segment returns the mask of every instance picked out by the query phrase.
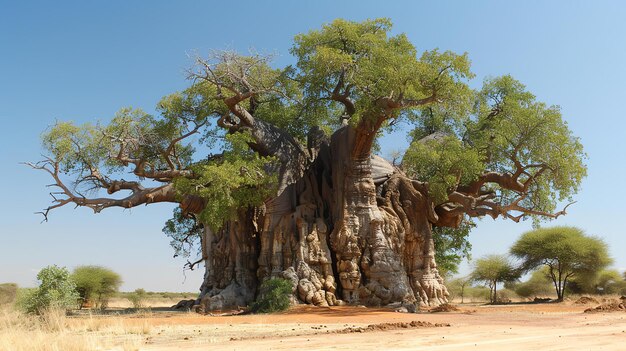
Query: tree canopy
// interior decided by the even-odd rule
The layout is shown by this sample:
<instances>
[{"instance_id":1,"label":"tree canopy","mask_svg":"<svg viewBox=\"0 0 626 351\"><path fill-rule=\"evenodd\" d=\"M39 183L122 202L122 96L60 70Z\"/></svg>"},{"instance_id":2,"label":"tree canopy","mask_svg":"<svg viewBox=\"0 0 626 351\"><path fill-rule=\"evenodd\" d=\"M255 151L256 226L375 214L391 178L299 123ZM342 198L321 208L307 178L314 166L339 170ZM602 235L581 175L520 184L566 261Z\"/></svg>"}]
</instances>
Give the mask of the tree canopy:
<instances>
[{"instance_id":1,"label":"tree canopy","mask_svg":"<svg viewBox=\"0 0 626 351\"><path fill-rule=\"evenodd\" d=\"M193 84L186 90L164 97L158 105L159 116L152 116L138 109L124 108L106 124L77 126L70 122L58 122L42 136L47 158L33 167L45 169L53 176L60 191L54 194L53 205L45 211L70 203L91 208L96 212L112 206L127 207L162 201L191 202L190 195L200 196L207 211L200 218L216 226L230 217L235 209L264 200L272 194L268 185L277 181L266 166L273 150L260 139L255 122L261 121L290 134L289 141L298 152L304 152L302 143L308 130L315 126L332 133L345 120L354 125L365 125L376 135L403 120L410 121L412 141L402 160L402 167L415 179L428 183L436 203L441 225L458 224L457 214L502 216L518 221L527 216L539 215L555 217L563 212L554 212L559 201L571 199L586 173L582 146L563 121L558 107L539 102L522 84L509 76L486 79L482 89L473 92L466 82L472 76L468 56L434 50L419 54L404 35L390 35L391 23L387 18L357 22L336 20L320 29L296 36L292 52L298 63L281 69L271 68L268 57L255 54L247 56L231 52L215 52L206 59L198 57L196 66L188 71ZM198 143L224 149L222 154L208 156L196 154ZM89 197L100 188L108 193L131 192L120 198ZM120 177L128 166L138 180L132 181ZM162 184L155 187L146 187L140 182L147 178ZM74 186L65 186L64 175L73 180Z\"/></svg>"},{"instance_id":2,"label":"tree canopy","mask_svg":"<svg viewBox=\"0 0 626 351\"><path fill-rule=\"evenodd\" d=\"M75 268L72 273L71 278L75 283L77 292L78 292L82 301L81 307L86 304L92 303L96 308L105 309L108 303L108 299L117 291L122 283L121 276L110 269L99 266L87 265L89 266L80 266Z\"/></svg>"},{"instance_id":3,"label":"tree canopy","mask_svg":"<svg viewBox=\"0 0 626 351\"><path fill-rule=\"evenodd\" d=\"M554 285L559 300L563 299L566 286L569 280L578 275L594 274L611 263L606 243L597 237L587 236L581 229L574 227L559 226L557 227L541 228L524 233L510 249L511 254L521 260L522 268L526 270L533 269L543 265L547 267L549 275Z\"/></svg>"},{"instance_id":4,"label":"tree canopy","mask_svg":"<svg viewBox=\"0 0 626 351\"><path fill-rule=\"evenodd\" d=\"M481 281L486 283L490 290L490 299L492 303L496 303L498 301L497 290L497 284L499 283L512 282L519 278L520 272L510 261L505 255L489 255L476 260L471 276L474 281Z\"/></svg>"}]
</instances>

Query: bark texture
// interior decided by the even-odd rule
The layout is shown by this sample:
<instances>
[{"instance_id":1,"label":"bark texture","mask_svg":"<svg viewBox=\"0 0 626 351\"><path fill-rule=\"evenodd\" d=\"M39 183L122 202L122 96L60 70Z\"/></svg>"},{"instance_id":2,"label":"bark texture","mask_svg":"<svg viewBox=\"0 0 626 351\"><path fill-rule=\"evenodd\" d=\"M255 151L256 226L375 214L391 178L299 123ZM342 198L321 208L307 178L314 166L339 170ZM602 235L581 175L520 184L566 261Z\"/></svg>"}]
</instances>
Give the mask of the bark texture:
<instances>
[{"instance_id":1,"label":"bark texture","mask_svg":"<svg viewBox=\"0 0 626 351\"><path fill-rule=\"evenodd\" d=\"M431 226L438 220L425 185L410 179L384 159L369 154L370 147L355 127L343 126L329 139L317 130L310 132L306 150L307 160L301 157L296 169L292 167L288 177L281 177L281 194L258 208L241 211L237 219L229 222L219 231L204 230L203 251L206 270L199 301L204 311L246 305L254 299L261 281L274 277L286 278L292 281L294 300L325 307L345 303L377 306L398 303L414 308L415 304L436 305L446 302L448 294L435 262ZM279 151L269 149L270 154L280 155ZM290 150L290 162L296 159ZM359 151L359 145L364 145L364 152Z\"/></svg>"}]
</instances>

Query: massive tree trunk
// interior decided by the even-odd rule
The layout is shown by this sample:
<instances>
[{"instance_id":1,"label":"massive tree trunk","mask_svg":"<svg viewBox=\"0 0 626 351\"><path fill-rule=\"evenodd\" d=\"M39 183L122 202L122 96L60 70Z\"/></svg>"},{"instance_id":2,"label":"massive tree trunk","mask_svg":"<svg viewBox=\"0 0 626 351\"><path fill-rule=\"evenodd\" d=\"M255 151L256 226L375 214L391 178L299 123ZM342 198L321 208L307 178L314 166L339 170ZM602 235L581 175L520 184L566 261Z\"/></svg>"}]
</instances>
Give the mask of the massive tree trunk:
<instances>
[{"instance_id":1,"label":"massive tree trunk","mask_svg":"<svg viewBox=\"0 0 626 351\"><path fill-rule=\"evenodd\" d=\"M254 299L260 282L271 277L282 277L292 281L294 296L300 302L322 306L355 303L377 306L398 303L412 307L416 304L435 305L446 302L448 294L436 267L431 229L436 217L425 186L408 178L399 170L381 158L370 154L372 137L351 126L343 126L329 140L316 130L309 134L307 159L300 159L297 170L290 172L291 182L281 184L281 194L258 208L242 210L237 219L230 221L219 231L206 230L203 239L203 252L206 270L200 296L202 308L208 310L246 305Z\"/></svg>"}]
</instances>

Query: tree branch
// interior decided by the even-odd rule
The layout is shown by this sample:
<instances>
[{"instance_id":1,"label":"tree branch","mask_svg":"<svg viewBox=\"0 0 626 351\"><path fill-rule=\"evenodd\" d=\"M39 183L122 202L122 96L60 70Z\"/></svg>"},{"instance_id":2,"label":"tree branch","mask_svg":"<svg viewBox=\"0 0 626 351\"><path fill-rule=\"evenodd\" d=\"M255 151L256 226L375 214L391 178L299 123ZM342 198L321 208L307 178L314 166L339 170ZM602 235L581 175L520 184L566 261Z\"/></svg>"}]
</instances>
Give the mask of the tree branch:
<instances>
[{"instance_id":1,"label":"tree branch","mask_svg":"<svg viewBox=\"0 0 626 351\"><path fill-rule=\"evenodd\" d=\"M331 100L339 102L343 104L345 108L345 114L350 117L356 112L354 101L350 97L351 84L348 84L344 90L345 72L345 68L341 73L337 83L330 96ZM344 89L343 94L340 90Z\"/></svg>"},{"instance_id":2,"label":"tree branch","mask_svg":"<svg viewBox=\"0 0 626 351\"><path fill-rule=\"evenodd\" d=\"M44 217L44 221L48 221L48 215L50 211L73 202L77 206L91 208L96 214L106 208L113 207L131 208L143 204L147 204L161 202L170 202L177 203L174 188L172 184L167 184L162 186L150 188L145 188L136 182L130 182L122 180L103 183L104 186L108 184L107 193L112 194L120 190L129 190L130 194L123 198L118 199L110 198L88 198L80 194L77 194L64 184L60 177L60 163L49 158L44 159L46 160L35 163L24 163L34 169L42 170L51 175L55 182L49 186L60 188L61 192L51 193L53 200L53 204L40 212ZM64 195L64 198L58 198L54 194Z\"/></svg>"},{"instance_id":3,"label":"tree branch","mask_svg":"<svg viewBox=\"0 0 626 351\"><path fill-rule=\"evenodd\" d=\"M518 204L528 195L522 194L509 204L503 204L493 201L495 197L495 193L489 193L479 196L474 196L457 192L452 192L448 197L448 201L435 207L435 210L440 218L436 224L442 226L447 226L451 223L455 223L454 219L460 216L467 215L471 217L480 217L488 215L495 219L501 216L508 219L518 222L526 216L531 215L535 215L555 219L565 214L568 207L576 202L572 202L566 205L562 210L552 213L546 212L524 207ZM518 213L516 216L512 213Z\"/></svg>"}]
</instances>

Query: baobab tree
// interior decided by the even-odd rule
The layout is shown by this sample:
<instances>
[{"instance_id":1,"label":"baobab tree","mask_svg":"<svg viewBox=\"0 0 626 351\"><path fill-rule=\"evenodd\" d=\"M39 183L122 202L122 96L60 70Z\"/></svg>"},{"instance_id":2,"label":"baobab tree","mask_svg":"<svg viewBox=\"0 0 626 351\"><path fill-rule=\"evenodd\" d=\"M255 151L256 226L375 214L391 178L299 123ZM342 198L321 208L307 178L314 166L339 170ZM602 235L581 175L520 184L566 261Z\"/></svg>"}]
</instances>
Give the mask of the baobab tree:
<instances>
[{"instance_id":1,"label":"baobab tree","mask_svg":"<svg viewBox=\"0 0 626 351\"><path fill-rule=\"evenodd\" d=\"M96 213L111 207L127 208L168 201L181 204L165 230L183 246L196 240L203 250L199 262L204 262L205 274L198 303L207 309L252 302L260 282L274 276L292 280L295 294L302 302L318 305L334 305L342 302L382 305L394 302L432 304L445 302L448 294L434 258L433 228L458 227L469 219L482 216L501 217L517 222L527 218L556 218L566 212L556 208L561 201L571 201L586 173L582 146L561 118L559 108L541 103L510 75L488 79L478 92L467 85L472 76L468 55L436 50L419 53L404 34L390 35L391 23L386 18L360 22L338 20L297 37L291 50L296 64L282 68L272 67L268 56L221 51L197 59L189 71L190 87L160 100L157 117L135 109L122 109L107 125L79 126L64 122L56 124L43 136L47 158L30 166L49 172L59 190L53 194L53 203L42 212L47 220L51 210L69 204L90 208ZM410 125L409 144L398 166L375 155L378 138L401 123ZM211 147L218 153L200 154ZM128 169L135 179L125 180Z\"/></svg>"}]
</instances>

